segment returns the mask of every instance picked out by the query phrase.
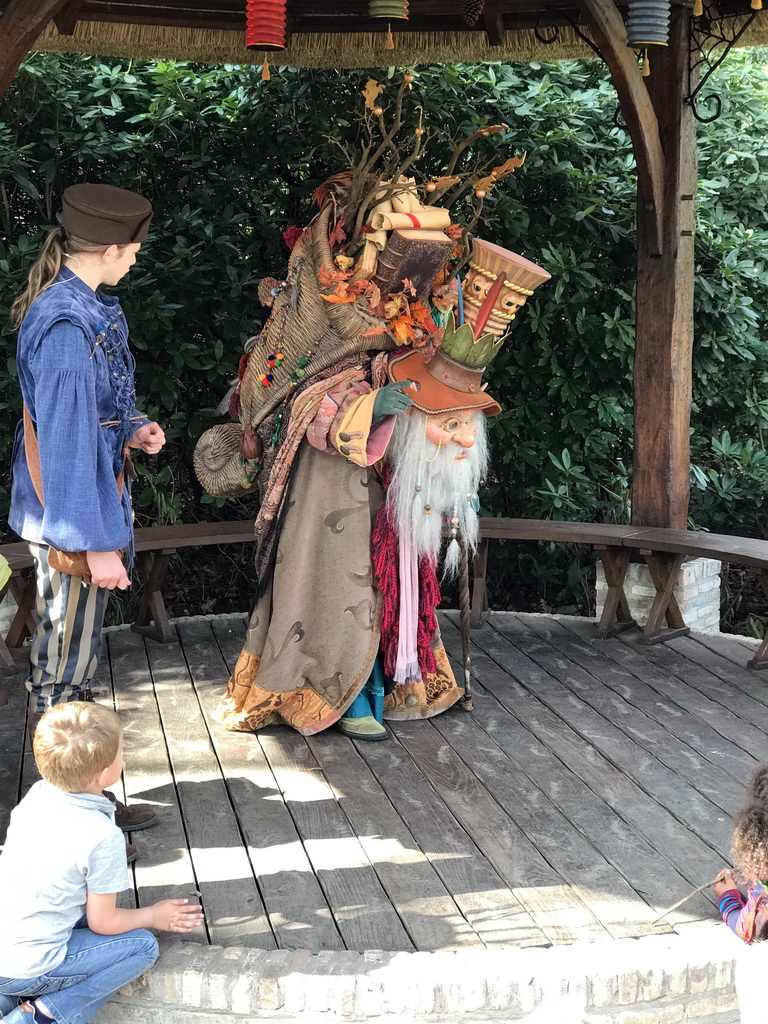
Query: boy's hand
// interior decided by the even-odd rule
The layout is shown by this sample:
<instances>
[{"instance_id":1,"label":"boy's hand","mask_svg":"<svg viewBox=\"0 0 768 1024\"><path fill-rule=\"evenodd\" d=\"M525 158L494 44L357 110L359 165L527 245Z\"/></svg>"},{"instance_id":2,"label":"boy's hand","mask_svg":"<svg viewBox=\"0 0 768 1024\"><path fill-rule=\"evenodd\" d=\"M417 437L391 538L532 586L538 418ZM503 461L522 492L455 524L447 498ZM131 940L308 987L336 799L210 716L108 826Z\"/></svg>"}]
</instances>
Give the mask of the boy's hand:
<instances>
[{"instance_id":1,"label":"boy's hand","mask_svg":"<svg viewBox=\"0 0 768 1024\"><path fill-rule=\"evenodd\" d=\"M187 933L202 924L204 918L201 905L189 905L187 899L169 899L154 904L151 908L153 916L152 927L159 930L182 933Z\"/></svg>"},{"instance_id":2,"label":"boy's hand","mask_svg":"<svg viewBox=\"0 0 768 1024\"><path fill-rule=\"evenodd\" d=\"M131 585L123 561L116 552L97 552L87 551L86 555L88 564L90 570L92 583L100 587L112 590L116 588L124 590Z\"/></svg>"},{"instance_id":3,"label":"boy's hand","mask_svg":"<svg viewBox=\"0 0 768 1024\"><path fill-rule=\"evenodd\" d=\"M718 900L722 897L724 893L730 890L738 889L738 883L734 874L730 870L725 869L722 874L720 879L713 885L714 894Z\"/></svg>"},{"instance_id":4,"label":"boy's hand","mask_svg":"<svg viewBox=\"0 0 768 1024\"><path fill-rule=\"evenodd\" d=\"M149 454L157 454L165 444L165 436L164 432L157 422L153 421L138 428L132 436L129 442L129 447L138 448Z\"/></svg>"}]
</instances>

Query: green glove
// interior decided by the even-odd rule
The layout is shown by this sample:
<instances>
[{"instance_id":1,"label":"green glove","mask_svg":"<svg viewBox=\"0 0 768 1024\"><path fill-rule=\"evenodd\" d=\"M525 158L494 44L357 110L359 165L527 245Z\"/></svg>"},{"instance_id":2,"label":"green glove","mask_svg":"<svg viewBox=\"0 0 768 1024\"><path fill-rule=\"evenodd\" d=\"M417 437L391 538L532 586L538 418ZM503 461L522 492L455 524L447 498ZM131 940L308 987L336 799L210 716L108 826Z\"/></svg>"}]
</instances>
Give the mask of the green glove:
<instances>
[{"instance_id":1,"label":"green glove","mask_svg":"<svg viewBox=\"0 0 768 1024\"><path fill-rule=\"evenodd\" d=\"M405 392L413 383L409 380L391 383L378 390L374 403L373 412L374 423L388 416L400 414L413 404L413 401Z\"/></svg>"}]
</instances>

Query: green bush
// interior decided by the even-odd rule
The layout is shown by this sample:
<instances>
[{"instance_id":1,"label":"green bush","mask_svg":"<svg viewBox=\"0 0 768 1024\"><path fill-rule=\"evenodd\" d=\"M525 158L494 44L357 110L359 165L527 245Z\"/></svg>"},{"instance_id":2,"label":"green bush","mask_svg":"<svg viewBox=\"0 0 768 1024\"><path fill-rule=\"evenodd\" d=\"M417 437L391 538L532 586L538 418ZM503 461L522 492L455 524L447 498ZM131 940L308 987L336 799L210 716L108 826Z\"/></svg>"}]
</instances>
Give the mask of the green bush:
<instances>
[{"instance_id":1,"label":"green bush","mask_svg":"<svg viewBox=\"0 0 768 1024\"><path fill-rule=\"evenodd\" d=\"M250 501L219 503L202 493L192 471L191 454L236 368L243 346L262 318L256 291L259 278L283 273L288 255L280 237L287 226L308 222L313 187L345 164L340 147L355 147L354 107L368 72L275 69L271 81L262 83L257 69L35 54L22 67L0 108L0 400L6 469L13 424L20 410L8 309L47 228L53 225L64 186L83 179L106 181L146 193L157 209L151 237L121 294L137 356L139 404L168 428L169 446L158 459L144 459L134 494L140 523L252 516ZM427 125L439 130L420 169L441 171L453 137L484 124L506 122L510 131L485 142L488 152L528 154L525 166L490 198L482 234L539 262L553 274L551 283L537 291L488 377L505 410L493 422L493 470L482 501L488 514L626 522L630 512L634 303L634 162L627 133L615 124L616 96L603 65L593 61L419 67L414 91ZM763 506L768 483L763 434L768 424L768 363L761 333L766 314L766 168L768 164L768 92L764 51L734 53L718 73L717 86L725 101L722 119L700 129L694 401L691 440L694 454L692 520L698 527L764 536ZM546 607L569 604L585 607L591 555L575 550L507 546L492 573L495 606ZM247 558L234 557L235 579L217 594L213 562L204 594L194 590L198 570L174 599L175 611L217 610L248 605Z\"/></svg>"}]
</instances>

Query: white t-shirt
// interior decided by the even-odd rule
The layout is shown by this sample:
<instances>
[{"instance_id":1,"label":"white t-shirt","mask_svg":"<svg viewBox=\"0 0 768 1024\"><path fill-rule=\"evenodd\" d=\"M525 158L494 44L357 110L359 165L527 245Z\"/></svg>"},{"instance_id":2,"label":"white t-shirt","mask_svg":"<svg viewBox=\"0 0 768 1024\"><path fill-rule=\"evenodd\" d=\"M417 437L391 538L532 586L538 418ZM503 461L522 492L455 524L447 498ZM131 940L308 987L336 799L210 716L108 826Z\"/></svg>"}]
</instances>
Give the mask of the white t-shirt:
<instances>
[{"instance_id":1,"label":"white t-shirt","mask_svg":"<svg viewBox=\"0 0 768 1024\"><path fill-rule=\"evenodd\" d=\"M120 892L129 886L124 836L114 823L114 805L102 795L63 792L42 779L35 784L12 813L4 849L0 858L0 976L21 979L35 978L50 972L64 960L68 942L75 924L85 912L87 892L105 894Z\"/></svg>"}]
</instances>

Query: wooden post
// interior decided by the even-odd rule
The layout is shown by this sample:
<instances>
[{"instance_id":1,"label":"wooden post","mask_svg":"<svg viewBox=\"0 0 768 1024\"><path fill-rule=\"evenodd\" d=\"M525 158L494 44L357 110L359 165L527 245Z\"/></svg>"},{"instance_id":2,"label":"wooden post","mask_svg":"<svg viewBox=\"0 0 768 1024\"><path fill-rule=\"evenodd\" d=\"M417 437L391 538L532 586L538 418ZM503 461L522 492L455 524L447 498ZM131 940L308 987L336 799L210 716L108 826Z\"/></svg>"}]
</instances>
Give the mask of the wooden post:
<instances>
[{"instance_id":1,"label":"wooden post","mask_svg":"<svg viewBox=\"0 0 768 1024\"><path fill-rule=\"evenodd\" d=\"M0 18L0 38L4 41L0 53L0 97L4 94L14 77L21 62L33 46L48 23L67 4L67 0L10 0Z\"/></svg>"},{"instance_id":2,"label":"wooden post","mask_svg":"<svg viewBox=\"0 0 768 1024\"><path fill-rule=\"evenodd\" d=\"M656 114L665 161L664 208L660 256L653 251L654 217L639 196L637 217L638 249L636 308L636 346L634 368L634 457L632 519L634 525L686 529L690 488L690 459L689 436L692 366L694 257L694 201L697 179L696 129L692 109L685 101L689 87L689 45L691 13L688 8L674 8L668 47L652 47L651 73L646 82Z\"/></svg>"}]
</instances>

